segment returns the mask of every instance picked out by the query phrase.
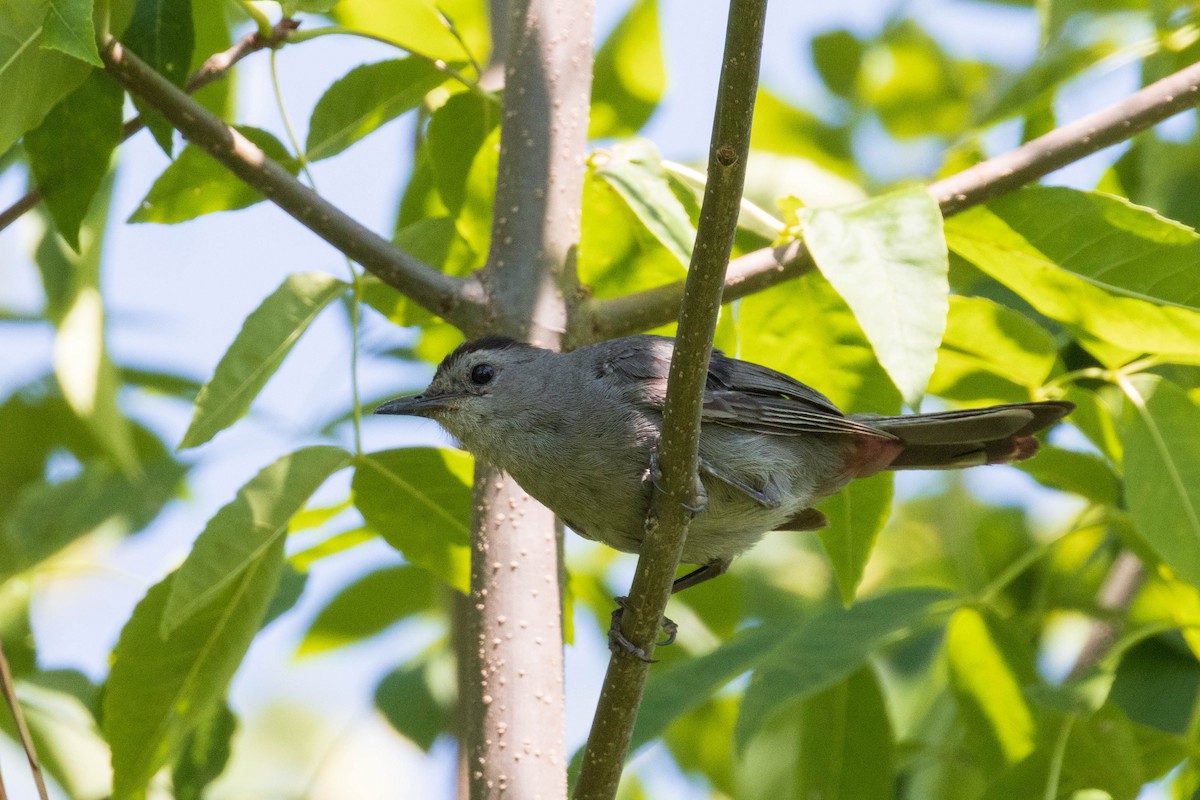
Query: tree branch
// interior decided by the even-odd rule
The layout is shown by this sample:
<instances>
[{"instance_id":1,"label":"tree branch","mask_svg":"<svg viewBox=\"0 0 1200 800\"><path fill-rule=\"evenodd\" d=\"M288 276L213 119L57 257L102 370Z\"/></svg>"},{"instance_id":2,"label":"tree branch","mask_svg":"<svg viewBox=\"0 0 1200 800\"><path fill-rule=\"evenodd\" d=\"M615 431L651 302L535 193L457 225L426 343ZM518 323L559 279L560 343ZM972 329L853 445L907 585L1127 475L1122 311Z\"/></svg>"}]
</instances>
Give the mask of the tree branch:
<instances>
[{"instance_id":1,"label":"tree branch","mask_svg":"<svg viewBox=\"0 0 1200 800\"><path fill-rule=\"evenodd\" d=\"M498 332L559 349L576 283L573 258L579 242L584 158L592 75L592 0L510 0L505 14L492 20L505 42L505 89L491 241L487 263L478 276L487 298L486 313L475 333ZM467 666L465 703L472 715L467 738L470 796L476 799L501 797L554 799L566 797L565 713L562 610L561 525L508 476L478 462L472 518L471 644Z\"/></svg>"},{"instance_id":2,"label":"tree branch","mask_svg":"<svg viewBox=\"0 0 1200 800\"><path fill-rule=\"evenodd\" d=\"M930 184L927 190L938 200L944 216L949 216L1016 189L1102 149L1121 142L1175 114L1200 104L1200 62L1147 86L1127 98L1033 140L1016 149L973 166L957 174ZM581 344L642 331L671 321L685 288L681 281L623 297L590 300L580 310ZM810 272L816 266L803 242L797 241L778 248L763 248L731 261L725 283L724 300L730 302Z\"/></svg>"},{"instance_id":3,"label":"tree branch","mask_svg":"<svg viewBox=\"0 0 1200 800\"><path fill-rule=\"evenodd\" d=\"M326 241L426 309L463 328L472 325L478 316L479 292L473 282L445 275L403 252L298 181L252 143L159 74L110 36L103 42L100 53L108 73L158 111L191 142L207 152L228 169Z\"/></svg>"},{"instance_id":4,"label":"tree branch","mask_svg":"<svg viewBox=\"0 0 1200 800\"><path fill-rule=\"evenodd\" d=\"M246 56L265 48L274 48L286 40L288 36L299 24L296 20L285 18L274 26L269 36L262 36L257 31L247 35L227 49L209 57L200 68L189 77L184 87L185 93L192 94L205 86L224 78L232 67ZM33 188L7 208L0 212L0 232L42 201L40 189ZM124 123L121 142L125 141L145 127L139 115L134 117Z\"/></svg>"},{"instance_id":5,"label":"tree branch","mask_svg":"<svg viewBox=\"0 0 1200 800\"><path fill-rule=\"evenodd\" d=\"M1098 666L1111 651L1125 623L1125 615L1145 581L1146 575L1144 566L1138 557L1128 550L1122 550L1113 562L1097 596L1097 608L1112 613L1110 617L1093 621L1087 637L1067 678L1069 680L1079 677Z\"/></svg>"},{"instance_id":6,"label":"tree branch","mask_svg":"<svg viewBox=\"0 0 1200 800\"><path fill-rule=\"evenodd\" d=\"M641 551L623 619L622 632L634 644L652 655L661 618L666 607L692 514L701 501L697 497L698 453L702 396L720 306L725 273L736 230L742 196L762 45L767 0L730 0L726 40L714 120L705 191L692 258L679 313L679 326L668 381L660 446L661 490L653 495ZM584 754L576 794L577 800L607 800L616 794L646 680L648 664L629 653L617 652L611 659Z\"/></svg>"}]
</instances>

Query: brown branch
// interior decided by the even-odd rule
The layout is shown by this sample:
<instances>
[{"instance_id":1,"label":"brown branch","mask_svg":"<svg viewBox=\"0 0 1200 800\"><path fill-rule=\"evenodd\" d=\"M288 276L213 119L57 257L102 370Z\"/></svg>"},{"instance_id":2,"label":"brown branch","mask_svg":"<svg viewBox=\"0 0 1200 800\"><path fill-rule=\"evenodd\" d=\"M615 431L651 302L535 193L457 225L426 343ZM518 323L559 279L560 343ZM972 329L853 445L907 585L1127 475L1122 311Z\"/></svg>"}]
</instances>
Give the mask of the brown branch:
<instances>
[{"instance_id":1,"label":"brown branch","mask_svg":"<svg viewBox=\"0 0 1200 800\"><path fill-rule=\"evenodd\" d=\"M704 195L691 262L679 313L679 326L668 379L660 444L661 488L652 498L641 551L622 622L623 636L650 655L654 652L655 640L670 594L694 508L700 505L697 482L701 403L716 324L721 304L725 272L736 231L748 154L766 11L766 0L731 0ZM583 757L576 795L577 800L608 800L616 795L650 665L629 653L617 650L610 662Z\"/></svg>"},{"instance_id":2,"label":"brown branch","mask_svg":"<svg viewBox=\"0 0 1200 800\"><path fill-rule=\"evenodd\" d=\"M479 295L473 282L445 275L400 250L298 181L247 139L159 74L110 35L101 45L101 57L109 74L165 117L185 137L327 242L424 308L463 328L473 324L479 313L473 300Z\"/></svg>"},{"instance_id":3,"label":"brown branch","mask_svg":"<svg viewBox=\"0 0 1200 800\"><path fill-rule=\"evenodd\" d=\"M944 216L949 216L1016 189L1102 149L1121 142L1171 116L1200 104L1200 63L1196 63L1142 89L1127 98L1033 140L1012 151L981 162L953 176L931 183L927 189L938 200ZM580 309L578 343L582 344L637 332L671 321L685 288L681 281L623 297L591 300ZM726 279L724 298L727 303L810 272L816 266L803 242L793 242L781 248L763 248L731 261Z\"/></svg>"},{"instance_id":4,"label":"brown branch","mask_svg":"<svg viewBox=\"0 0 1200 800\"><path fill-rule=\"evenodd\" d=\"M297 21L285 18L275 25L270 36L263 36L256 32L247 35L227 49L211 56L185 81L184 92L193 94L201 88L224 78L232 67L246 56L265 48L278 47L298 25ZM42 195L39 189L33 188L7 208L0 212L0 232L42 201ZM144 124L138 115L123 123L122 143L144 128Z\"/></svg>"},{"instance_id":5,"label":"brown branch","mask_svg":"<svg viewBox=\"0 0 1200 800\"><path fill-rule=\"evenodd\" d=\"M1130 551L1124 550L1117 555L1097 595L1097 604L1100 609L1111 613L1110 617L1095 620L1068 676L1068 681L1081 676L1100 664L1111 651L1124 624L1124 619L1118 612L1127 612L1146 578L1145 569L1140 559Z\"/></svg>"},{"instance_id":6,"label":"brown branch","mask_svg":"<svg viewBox=\"0 0 1200 800\"><path fill-rule=\"evenodd\" d=\"M10 668L1 643L0 645L0 693L4 698L14 719L20 740L25 753L41 800L49 800L42 771L28 727L18 699L15 693L15 686Z\"/></svg>"}]
</instances>

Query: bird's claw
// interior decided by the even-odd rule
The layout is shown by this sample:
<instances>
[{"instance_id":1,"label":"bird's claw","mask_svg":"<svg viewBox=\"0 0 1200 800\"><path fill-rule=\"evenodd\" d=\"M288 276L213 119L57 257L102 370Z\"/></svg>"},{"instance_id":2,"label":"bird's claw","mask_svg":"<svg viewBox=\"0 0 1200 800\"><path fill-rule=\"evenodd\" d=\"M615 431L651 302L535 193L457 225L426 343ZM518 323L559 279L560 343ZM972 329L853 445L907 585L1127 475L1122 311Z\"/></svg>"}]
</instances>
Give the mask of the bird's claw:
<instances>
[{"instance_id":1,"label":"bird's claw","mask_svg":"<svg viewBox=\"0 0 1200 800\"><path fill-rule=\"evenodd\" d=\"M693 514L699 513L707 509L708 495L700 476L694 475L693 495L696 499L696 505L681 503L683 508ZM645 476L642 480L649 480L656 491L662 492L661 481L663 474L659 464L657 446L650 451L650 463Z\"/></svg>"},{"instance_id":2,"label":"bird's claw","mask_svg":"<svg viewBox=\"0 0 1200 800\"><path fill-rule=\"evenodd\" d=\"M658 661L647 656L644 649L631 642L621 631L621 622L624 610L628 602L628 598L624 596L614 598L618 606L612 611L610 628L608 634L610 652L617 656L621 650L629 653L646 663L658 663ZM678 634L678 625L672 620L664 616L661 620L660 625L666 635L662 641L657 642L655 646L667 646L673 644Z\"/></svg>"}]
</instances>

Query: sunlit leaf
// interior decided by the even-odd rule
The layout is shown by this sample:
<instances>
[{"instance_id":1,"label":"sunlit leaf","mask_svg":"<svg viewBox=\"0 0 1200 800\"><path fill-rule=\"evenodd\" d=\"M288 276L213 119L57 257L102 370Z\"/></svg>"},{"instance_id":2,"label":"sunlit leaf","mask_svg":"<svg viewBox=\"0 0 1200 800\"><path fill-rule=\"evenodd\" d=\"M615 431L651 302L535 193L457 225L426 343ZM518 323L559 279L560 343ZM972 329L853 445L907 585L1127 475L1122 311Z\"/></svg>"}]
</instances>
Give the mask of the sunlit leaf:
<instances>
[{"instance_id":1,"label":"sunlit leaf","mask_svg":"<svg viewBox=\"0 0 1200 800\"><path fill-rule=\"evenodd\" d=\"M172 224L191 220L206 214L244 208L264 200L263 196L199 147L188 144L157 178L128 221ZM260 129L240 126L237 130L293 176L299 172L299 164L273 135Z\"/></svg>"},{"instance_id":2,"label":"sunlit leaf","mask_svg":"<svg viewBox=\"0 0 1200 800\"><path fill-rule=\"evenodd\" d=\"M322 309L345 291L346 284L324 273L301 273L291 275L247 317L241 330L222 358L213 375L198 395L192 421L179 446L183 449L203 444L241 417L300 337Z\"/></svg>"},{"instance_id":3,"label":"sunlit leaf","mask_svg":"<svg viewBox=\"0 0 1200 800\"><path fill-rule=\"evenodd\" d=\"M329 475L348 464L352 456L338 447L314 446L285 455L263 469L240 489L234 500L223 507L211 518L173 579L170 595L161 613L163 638L168 637L206 607L219 594L257 564L262 555L286 537L288 523Z\"/></svg>"},{"instance_id":4,"label":"sunlit leaf","mask_svg":"<svg viewBox=\"0 0 1200 800\"><path fill-rule=\"evenodd\" d=\"M161 636L163 615L174 576L170 576L149 590L125 626L113 654L113 664L105 687L103 729L113 752L113 799L138 798L151 777L182 747L188 734L204 719L225 690L261 624L279 578L284 541L281 537L208 604L165 638Z\"/></svg>"},{"instance_id":5,"label":"sunlit leaf","mask_svg":"<svg viewBox=\"0 0 1200 800\"><path fill-rule=\"evenodd\" d=\"M939 209L927 191L918 187L836 209L801 209L800 218L804 240L821 271L853 311L881 363L907 403L915 405L923 393L933 370L948 315L948 260Z\"/></svg>"},{"instance_id":6,"label":"sunlit leaf","mask_svg":"<svg viewBox=\"0 0 1200 800\"><path fill-rule=\"evenodd\" d=\"M1033 679L1032 654L1016 653L1014 644L994 630L996 623L974 608L961 608L952 617L947 628L946 650L950 684L963 719L986 745L988 757L1010 765L1018 762L1030 754L1036 746L1037 724L1033 713L1022 692L1022 684Z\"/></svg>"},{"instance_id":7,"label":"sunlit leaf","mask_svg":"<svg viewBox=\"0 0 1200 800\"><path fill-rule=\"evenodd\" d=\"M910 635L919 627L933 622L941 614L937 609L952 597L951 592L935 589L912 589L895 591L860 601L850 608L832 607L810 618L786 636L758 666L744 699L735 732L738 746L742 748L774 712L789 703L809 697L835 684L861 667L872 651Z\"/></svg>"},{"instance_id":8,"label":"sunlit leaf","mask_svg":"<svg viewBox=\"0 0 1200 800\"><path fill-rule=\"evenodd\" d=\"M7 152L24 133L39 125L47 113L84 80L91 70L86 64L60 51L42 47L45 16L50 6L50 0L11 0L0 4L0 29L4 34L0 39L0 106L5 110L0 116L0 154Z\"/></svg>"},{"instance_id":9,"label":"sunlit leaf","mask_svg":"<svg viewBox=\"0 0 1200 800\"><path fill-rule=\"evenodd\" d=\"M628 205L642 225L685 267L689 265L695 237L695 229L685 207L672 191L660 158L652 144L645 140L632 140L593 155L591 161L595 174L607 181Z\"/></svg>"},{"instance_id":10,"label":"sunlit leaf","mask_svg":"<svg viewBox=\"0 0 1200 800\"><path fill-rule=\"evenodd\" d=\"M1127 399L1121 432L1124 449L1124 470L1126 501L1137 530L1163 561L1184 579L1200 587L1200 407L1174 384L1147 374L1127 379L1123 385Z\"/></svg>"},{"instance_id":11,"label":"sunlit leaf","mask_svg":"<svg viewBox=\"0 0 1200 800\"><path fill-rule=\"evenodd\" d=\"M356 470L352 486L355 503L369 524L410 562L427 569L450 586L466 593L469 580L469 532L470 488L473 478L473 459L461 451L430 448L403 448L370 454L362 458Z\"/></svg>"},{"instance_id":12,"label":"sunlit leaf","mask_svg":"<svg viewBox=\"0 0 1200 800\"><path fill-rule=\"evenodd\" d=\"M1083 338L1107 342L1134 353L1151 352L1195 362L1200 356L1200 284L1194 280L1194 267L1200 252L1200 238L1191 230L1114 197L1055 187L1026 188L954 217L946 223L947 240L953 250L1023 297L1041 313L1061 322Z\"/></svg>"},{"instance_id":13,"label":"sunlit leaf","mask_svg":"<svg viewBox=\"0 0 1200 800\"><path fill-rule=\"evenodd\" d=\"M660 39L657 0L636 0L597 51L593 72L592 102L589 123L589 138L620 138L634 136L653 114L666 86L666 75Z\"/></svg>"},{"instance_id":14,"label":"sunlit leaf","mask_svg":"<svg viewBox=\"0 0 1200 800\"><path fill-rule=\"evenodd\" d=\"M409 565L382 568L362 576L339 591L318 613L306 632L297 650L297 656L312 656L371 637L404 618L430 609L438 596L438 585L426 570Z\"/></svg>"},{"instance_id":15,"label":"sunlit leaf","mask_svg":"<svg viewBox=\"0 0 1200 800\"><path fill-rule=\"evenodd\" d=\"M93 25L93 0L50 0L49 8L45 18L41 47L59 50L96 67L102 66L96 42L96 37Z\"/></svg>"},{"instance_id":16,"label":"sunlit leaf","mask_svg":"<svg viewBox=\"0 0 1200 800\"><path fill-rule=\"evenodd\" d=\"M429 161L437 191L451 216L457 216L462 209L468 193L467 180L472 167L489 137L500 121L500 107L494 98L473 92L462 92L451 97L432 114L426 132ZM486 194L494 195L494 176Z\"/></svg>"},{"instance_id":17,"label":"sunlit leaf","mask_svg":"<svg viewBox=\"0 0 1200 800\"><path fill-rule=\"evenodd\" d=\"M861 328L845 302L820 274L808 274L801 279L750 296L740 302L741 358L780 370L816 388L845 411L894 414L900 411L900 399L895 387L880 366ZM814 319L821 319L821 325L811 324Z\"/></svg>"},{"instance_id":18,"label":"sunlit leaf","mask_svg":"<svg viewBox=\"0 0 1200 800\"><path fill-rule=\"evenodd\" d=\"M182 87L191 63L194 46L194 36L192 12L192 0L136 0L133 14L128 27L120 38L125 46L177 87ZM164 117L134 94L133 98L144 123L169 158L172 154L174 130Z\"/></svg>"},{"instance_id":19,"label":"sunlit leaf","mask_svg":"<svg viewBox=\"0 0 1200 800\"><path fill-rule=\"evenodd\" d=\"M425 0L393 0L383 3L372 0L339 0L332 8L335 17L348 27L373 32L405 47L448 61L463 61L469 51L477 63L486 63L491 45L488 6L484 0L439 0L435 4ZM448 22L453 22L453 33Z\"/></svg>"},{"instance_id":20,"label":"sunlit leaf","mask_svg":"<svg viewBox=\"0 0 1200 800\"><path fill-rule=\"evenodd\" d=\"M305 149L308 160L317 160L335 155L383 125L420 104L427 93L445 81L447 77L428 61L414 56L356 67L332 85L321 97L312 113Z\"/></svg>"},{"instance_id":21,"label":"sunlit leaf","mask_svg":"<svg viewBox=\"0 0 1200 800\"><path fill-rule=\"evenodd\" d=\"M230 21L226 10L231 10L230 4L209 2L193 2L192 8L195 42L192 68L193 72L202 67L202 62L212 54L225 52L231 46ZM210 82L193 93L193 99L222 119L236 119L235 103L238 85L238 71L230 70L219 80Z\"/></svg>"},{"instance_id":22,"label":"sunlit leaf","mask_svg":"<svg viewBox=\"0 0 1200 800\"><path fill-rule=\"evenodd\" d=\"M112 153L121 140L122 133L121 114L125 95L120 86L103 72L95 71L77 88L50 111L40 125L26 135L24 143L35 181L59 232L76 252L80 251L79 231L88 209L108 170Z\"/></svg>"},{"instance_id":23,"label":"sunlit leaf","mask_svg":"<svg viewBox=\"0 0 1200 800\"><path fill-rule=\"evenodd\" d=\"M949 317L929 387L930 393L965 402L1018 402L1030 400L1051 374L1057 361L1057 348L1051 334L1026 317L1006 307L987 299L954 295L949 298Z\"/></svg>"},{"instance_id":24,"label":"sunlit leaf","mask_svg":"<svg viewBox=\"0 0 1200 800\"><path fill-rule=\"evenodd\" d=\"M583 211L577 268L581 282L590 287L597 297L613 297L682 279L686 272L677 255L668 250L640 221L634 212L610 182L598 174L593 166L584 174Z\"/></svg>"},{"instance_id":25,"label":"sunlit leaf","mask_svg":"<svg viewBox=\"0 0 1200 800\"><path fill-rule=\"evenodd\" d=\"M103 303L98 285L89 282L78 290L60 323L54 354L55 372L65 398L76 414L87 423L92 432L127 474L136 474L139 468L128 423L117 405L117 376L105 346L105 328Z\"/></svg>"}]
</instances>

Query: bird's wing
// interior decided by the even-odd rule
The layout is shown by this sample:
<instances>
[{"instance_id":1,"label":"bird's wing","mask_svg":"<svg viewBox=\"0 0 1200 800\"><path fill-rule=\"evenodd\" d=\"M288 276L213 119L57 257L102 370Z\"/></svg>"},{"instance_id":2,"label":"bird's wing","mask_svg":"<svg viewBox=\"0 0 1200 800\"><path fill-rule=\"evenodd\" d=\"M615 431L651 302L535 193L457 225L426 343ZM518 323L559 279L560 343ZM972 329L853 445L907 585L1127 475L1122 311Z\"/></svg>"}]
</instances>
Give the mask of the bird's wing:
<instances>
[{"instance_id":1,"label":"bird's wing","mask_svg":"<svg viewBox=\"0 0 1200 800\"><path fill-rule=\"evenodd\" d=\"M730 358L715 350L710 360L702 411L702 420L745 430L778 435L797 435L811 433L866 435L886 439L897 438L866 423L848 418L824 395L782 373L757 365ZM637 336L604 343L597 365L598 377L614 376L628 400L640 405L662 409L674 341L665 337Z\"/></svg>"}]
</instances>

